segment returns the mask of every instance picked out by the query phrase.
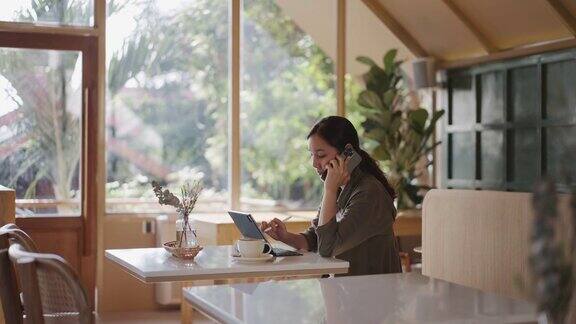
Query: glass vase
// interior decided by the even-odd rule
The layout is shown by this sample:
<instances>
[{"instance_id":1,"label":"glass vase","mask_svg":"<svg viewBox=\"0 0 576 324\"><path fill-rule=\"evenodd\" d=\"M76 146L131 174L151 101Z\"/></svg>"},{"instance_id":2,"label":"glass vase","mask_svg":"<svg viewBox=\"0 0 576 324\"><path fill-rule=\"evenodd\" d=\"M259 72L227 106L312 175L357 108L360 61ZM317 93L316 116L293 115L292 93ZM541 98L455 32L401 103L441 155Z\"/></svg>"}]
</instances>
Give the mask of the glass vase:
<instances>
[{"instance_id":1,"label":"glass vase","mask_svg":"<svg viewBox=\"0 0 576 324\"><path fill-rule=\"evenodd\" d=\"M178 247L196 247L198 244L197 240L196 231L191 225L190 220L186 220L181 218L176 221L176 241Z\"/></svg>"}]
</instances>

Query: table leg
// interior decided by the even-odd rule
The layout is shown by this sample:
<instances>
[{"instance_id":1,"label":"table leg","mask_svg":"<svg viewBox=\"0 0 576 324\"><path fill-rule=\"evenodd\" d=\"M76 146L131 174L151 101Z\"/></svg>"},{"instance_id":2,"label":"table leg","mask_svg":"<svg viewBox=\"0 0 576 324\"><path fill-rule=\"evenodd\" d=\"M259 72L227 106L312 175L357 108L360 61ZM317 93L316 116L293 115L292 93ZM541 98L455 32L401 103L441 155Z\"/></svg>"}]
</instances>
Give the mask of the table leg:
<instances>
[{"instance_id":1,"label":"table leg","mask_svg":"<svg viewBox=\"0 0 576 324\"><path fill-rule=\"evenodd\" d=\"M195 310L189 302L184 300L181 304L181 323L184 324L191 324L193 323Z\"/></svg>"}]
</instances>

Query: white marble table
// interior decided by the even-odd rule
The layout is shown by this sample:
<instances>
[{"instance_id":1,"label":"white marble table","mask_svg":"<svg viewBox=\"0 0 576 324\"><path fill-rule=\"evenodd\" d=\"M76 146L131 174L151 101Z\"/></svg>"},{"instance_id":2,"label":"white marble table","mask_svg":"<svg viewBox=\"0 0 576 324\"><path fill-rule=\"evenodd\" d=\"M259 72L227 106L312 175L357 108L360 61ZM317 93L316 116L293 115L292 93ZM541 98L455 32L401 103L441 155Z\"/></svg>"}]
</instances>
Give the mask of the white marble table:
<instances>
[{"instance_id":1,"label":"white marble table","mask_svg":"<svg viewBox=\"0 0 576 324\"><path fill-rule=\"evenodd\" d=\"M300 256L276 257L271 261L263 263L244 264L238 263L231 258L232 246L206 246L196 257L193 261L179 259L172 256L162 248L120 249L105 250L106 258L116 263L126 271L142 281L147 283L160 282L189 281L210 279L215 280L223 280L241 278L261 278L334 274L346 273L349 266L348 262L332 258L324 258L315 253L305 252Z\"/></svg>"},{"instance_id":2,"label":"white marble table","mask_svg":"<svg viewBox=\"0 0 576 324\"><path fill-rule=\"evenodd\" d=\"M184 288L184 313L191 313L190 307L222 323L353 323L529 323L536 322L536 306L530 303L511 299L439 280L431 279L415 273L396 274L285 281L270 281L258 283ZM188 317L183 315L183 322L189 322Z\"/></svg>"}]
</instances>

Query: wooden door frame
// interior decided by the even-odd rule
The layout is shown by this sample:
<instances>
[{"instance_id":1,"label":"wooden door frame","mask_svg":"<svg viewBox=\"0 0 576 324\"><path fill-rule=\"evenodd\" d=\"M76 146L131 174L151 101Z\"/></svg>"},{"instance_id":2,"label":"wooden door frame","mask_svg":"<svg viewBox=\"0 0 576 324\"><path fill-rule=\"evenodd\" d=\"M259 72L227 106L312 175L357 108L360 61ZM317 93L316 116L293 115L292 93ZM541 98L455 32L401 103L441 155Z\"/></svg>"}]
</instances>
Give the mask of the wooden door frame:
<instances>
[{"instance_id":1,"label":"wooden door frame","mask_svg":"<svg viewBox=\"0 0 576 324\"><path fill-rule=\"evenodd\" d=\"M99 216L104 212L104 165L104 125L103 80L101 74L106 73L98 68L104 60L102 56L104 51L99 47L103 45L98 36L62 33L60 32L50 33L50 27L40 27L41 33L34 29L23 31L11 31L3 30L0 26L0 47L8 48L80 51L82 55L82 98L81 137L81 218L77 219L71 218L66 220L61 217L55 217L58 224L78 229L81 233L80 262L79 274L87 290L92 307L94 303L96 276L97 244L97 228ZM34 227L39 223L46 227L45 218L37 218L16 218L17 224Z\"/></svg>"}]
</instances>

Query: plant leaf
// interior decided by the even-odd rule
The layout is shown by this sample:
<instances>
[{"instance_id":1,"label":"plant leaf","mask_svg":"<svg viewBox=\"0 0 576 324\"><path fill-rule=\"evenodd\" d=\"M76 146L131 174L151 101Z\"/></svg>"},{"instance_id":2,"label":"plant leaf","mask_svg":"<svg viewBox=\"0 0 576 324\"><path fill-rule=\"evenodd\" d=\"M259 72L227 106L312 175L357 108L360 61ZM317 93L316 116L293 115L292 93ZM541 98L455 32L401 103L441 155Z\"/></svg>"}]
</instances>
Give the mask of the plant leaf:
<instances>
[{"instance_id":1,"label":"plant leaf","mask_svg":"<svg viewBox=\"0 0 576 324\"><path fill-rule=\"evenodd\" d=\"M369 90L364 90L359 94L358 101L357 101L359 105L369 108L375 108L380 110L384 108L381 101L378 95L375 93Z\"/></svg>"},{"instance_id":2,"label":"plant leaf","mask_svg":"<svg viewBox=\"0 0 576 324\"><path fill-rule=\"evenodd\" d=\"M434 112L432 118L430 122L430 126L431 124L432 126L444 115L445 111L444 110L441 110Z\"/></svg>"},{"instance_id":3,"label":"plant leaf","mask_svg":"<svg viewBox=\"0 0 576 324\"><path fill-rule=\"evenodd\" d=\"M359 56L356 58L356 62L357 61L364 64L368 65L371 67L377 66L377 64L371 58L364 56Z\"/></svg>"},{"instance_id":4,"label":"plant leaf","mask_svg":"<svg viewBox=\"0 0 576 324\"><path fill-rule=\"evenodd\" d=\"M384 56L383 61L384 65L384 69L387 74L393 74L395 70L395 66L394 62L397 54L397 49L390 49Z\"/></svg>"},{"instance_id":5,"label":"plant leaf","mask_svg":"<svg viewBox=\"0 0 576 324\"><path fill-rule=\"evenodd\" d=\"M436 148L436 147L442 143L442 141L439 141L435 143L434 144L427 148L426 149L423 154L424 155L428 154L430 152Z\"/></svg>"},{"instance_id":6,"label":"plant leaf","mask_svg":"<svg viewBox=\"0 0 576 324\"><path fill-rule=\"evenodd\" d=\"M410 125L418 134L423 135L424 133L427 117L428 119L428 113L425 109L421 108L415 110L413 110L408 113L408 117L410 121Z\"/></svg>"},{"instance_id":7,"label":"plant leaf","mask_svg":"<svg viewBox=\"0 0 576 324\"><path fill-rule=\"evenodd\" d=\"M368 132L365 132L365 136L370 139L374 140L378 142L382 142L386 136L385 130L382 128L375 128Z\"/></svg>"},{"instance_id":8,"label":"plant leaf","mask_svg":"<svg viewBox=\"0 0 576 324\"><path fill-rule=\"evenodd\" d=\"M385 161L390 159L390 155L388 151L385 146L381 144L374 149L372 153L373 158L380 161Z\"/></svg>"},{"instance_id":9,"label":"plant leaf","mask_svg":"<svg viewBox=\"0 0 576 324\"><path fill-rule=\"evenodd\" d=\"M386 131L389 129L391 121L393 117L393 116L392 112L388 110L383 110L380 115L382 127L384 128L384 131Z\"/></svg>"},{"instance_id":10,"label":"plant leaf","mask_svg":"<svg viewBox=\"0 0 576 324\"><path fill-rule=\"evenodd\" d=\"M384 99L383 101L384 107L390 110L392 110L392 108L391 106L396 96L396 92L395 89L390 89L384 93L383 98Z\"/></svg>"},{"instance_id":11,"label":"plant leaf","mask_svg":"<svg viewBox=\"0 0 576 324\"><path fill-rule=\"evenodd\" d=\"M435 129L436 125L440 118L444 115L445 111L444 110L441 110L434 112L430 121L425 131L425 136L430 136Z\"/></svg>"},{"instance_id":12,"label":"plant leaf","mask_svg":"<svg viewBox=\"0 0 576 324\"><path fill-rule=\"evenodd\" d=\"M373 123L369 126L372 126L376 128L381 128L383 127L382 122L382 112L380 111L372 110L370 111L365 113L366 121Z\"/></svg>"},{"instance_id":13,"label":"plant leaf","mask_svg":"<svg viewBox=\"0 0 576 324\"><path fill-rule=\"evenodd\" d=\"M382 127L379 120L376 116L371 117L373 118L367 118L362 124L362 125L364 128L364 132L367 133L372 131L375 129L382 128Z\"/></svg>"},{"instance_id":14,"label":"plant leaf","mask_svg":"<svg viewBox=\"0 0 576 324\"><path fill-rule=\"evenodd\" d=\"M393 134L394 135L397 133L402 123L402 115L401 111L394 111L396 112L392 113L391 118L390 128L389 128L388 132Z\"/></svg>"}]
</instances>

